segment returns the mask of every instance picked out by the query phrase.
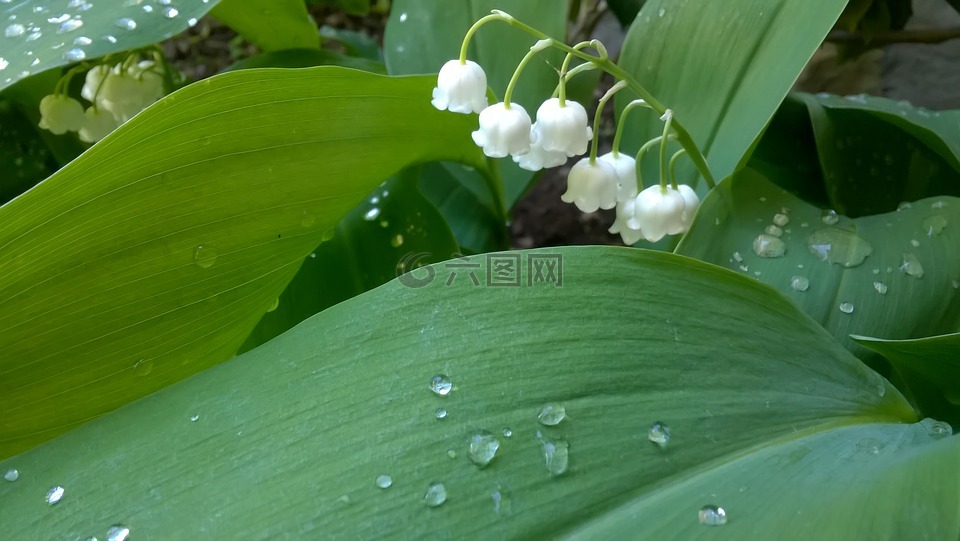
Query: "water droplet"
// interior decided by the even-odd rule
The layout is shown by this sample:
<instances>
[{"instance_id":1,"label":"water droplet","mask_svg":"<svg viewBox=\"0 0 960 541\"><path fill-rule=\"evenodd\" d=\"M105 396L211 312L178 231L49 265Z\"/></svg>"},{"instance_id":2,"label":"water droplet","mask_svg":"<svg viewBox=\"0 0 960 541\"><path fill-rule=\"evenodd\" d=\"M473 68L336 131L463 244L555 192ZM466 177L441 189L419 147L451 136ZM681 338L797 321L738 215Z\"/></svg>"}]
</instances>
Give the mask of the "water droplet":
<instances>
[{"instance_id":1,"label":"water droplet","mask_svg":"<svg viewBox=\"0 0 960 541\"><path fill-rule=\"evenodd\" d=\"M26 41L34 41L42 37L42 33L38 30L35 30L31 32L26 36Z\"/></svg>"},{"instance_id":2,"label":"water droplet","mask_svg":"<svg viewBox=\"0 0 960 541\"><path fill-rule=\"evenodd\" d=\"M153 11L153 6L149 5L146 5L142 6L142 11L144 11L146 13L152 13Z\"/></svg>"},{"instance_id":3,"label":"water droplet","mask_svg":"<svg viewBox=\"0 0 960 541\"><path fill-rule=\"evenodd\" d=\"M656 444L662 448L665 448L668 444L671 436L669 427L664 423L657 421L652 424L648 433L648 440Z\"/></svg>"},{"instance_id":4,"label":"water droplet","mask_svg":"<svg viewBox=\"0 0 960 541\"><path fill-rule=\"evenodd\" d=\"M116 19L115 24L116 26L126 30L133 30L137 28L137 24L135 20L131 18L127 17Z\"/></svg>"},{"instance_id":5,"label":"water droplet","mask_svg":"<svg viewBox=\"0 0 960 541\"><path fill-rule=\"evenodd\" d=\"M721 507L714 505L705 505L698 511L698 519L701 524L709 526L721 526L727 524L727 518L726 511Z\"/></svg>"},{"instance_id":6,"label":"water droplet","mask_svg":"<svg viewBox=\"0 0 960 541\"><path fill-rule=\"evenodd\" d=\"M311 213L307 211L303 211L301 215L300 225L305 228L312 226L315 222L316 216Z\"/></svg>"},{"instance_id":7,"label":"water droplet","mask_svg":"<svg viewBox=\"0 0 960 541\"><path fill-rule=\"evenodd\" d=\"M903 253L903 262L899 270L910 276L917 278L922 278L924 274L924 270L921 263L915 255L911 253Z\"/></svg>"},{"instance_id":8,"label":"water droplet","mask_svg":"<svg viewBox=\"0 0 960 541\"><path fill-rule=\"evenodd\" d=\"M334 238L335 234L335 227L332 227L324 231L323 235L321 239L321 242L326 242Z\"/></svg>"},{"instance_id":9,"label":"water droplet","mask_svg":"<svg viewBox=\"0 0 960 541\"><path fill-rule=\"evenodd\" d=\"M194 249L194 260L197 266L207 269L213 266L217 258L217 254L215 250L209 246L199 245Z\"/></svg>"},{"instance_id":10,"label":"water droplet","mask_svg":"<svg viewBox=\"0 0 960 541\"><path fill-rule=\"evenodd\" d=\"M83 21L79 19L75 19L71 18L63 22L56 33L60 34L72 31L77 29L83 26Z\"/></svg>"},{"instance_id":11,"label":"water droplet","mask_svg":"<svg viewBox=\"0 0 960 541\"><path fill-rule=\"evenodd\" d=\"M873 251L872 245L864 239L852 232L839 229L822 229L814 232L807 240L809 251L822 261L840 265L848 268L860 265Z\"/></svg>"},{"instance_id":12,"label":"water droplet","mask_svg":"<svg viewBox=\"0 0 960 541\"><path fill-rule=\"evenodd\" d=\"M171 19L175 18L179 15L179 11L173 7L165 7L162 9L162 13L165 18Z\"/></svg>"},{"instance_id":13,"label":"water droplet","mask_svg":"<svg viewBox=\"0 0 960 541\"><path fill-rule=\"evenodd\" d=\"M401 22L405 22L407 20L408 16L408 14L406 13L401 13L399 17L399 21Z\"/></svg>"},{"instance_id":14,"label":"water droplet","mask_svg":"<svg viewBox=\"0 0 960 541\"><path fill-rule=\"evenodd\" d=\"M48 505L52 505L56 504L61 501L64 494L65 490L62 486L56 486L48 490L46 494L45 500Z\"/></svg>"},{"instance_id":15,"label":"water droplet","mask_svg":"<svg viewBox=\"0 0 960 541\"><path fill-rule=\"evenodd\" d=\"M107 531L106 541L128 541L130 534L130 529L120 524L111 526Z\"/></svg>"},{"instance_id":16,"label":"water droplet","mask_svg":"<svg viewBox=\"0 0 960 541\"><path fill-rule=\"evenodd\" d=\"M562 404L556 403L548 403L542 407L538 415L538 421L542 424L548 426L555 426L565 419L566 413L565 408Z\"/></svg>"},{"instance_id":17,"label":"water droplet","mask_svg":"<svg viewBox=\"0 0 960 541\"><path fill-rule=\"evenodd\" d=\"M447 499L447 493L443 483L435 482L429 485L424 497L424 502L430 507L434 508L443 504Z\"/></svg>"},{"instance_id":18,"label":"water droplet","mask_svg":"<svg viewBox=\"0 0 960 541\"><path fill-rule=\"evenodd\" d=\"M80 36L76 38L73 40L74 45L81 46L87 46L92 44L92 40L89 38L85 36Z\"/></svg>"},{"instance_id":19,"label":"water droplet","mask_svg":"<svg viewBox=\"0 0 960 541\"><path fill-rule=\"evenodd\" d=\"M883 442L873 438L863 438L856 443L856 447L858 451L874 455L878 455L885 445Z\"/></svg>"},{"instance_id":20,"label":"water droplet","mask_svg":"<svg viewBox=\"0 0 960 541\"><path fill-rule=\"evenodd\" d=\"M112 44L116 44L117 42L117 38L112 35L106 35L102 38Z\"/></svg>"},{"instance_id":21,"label":"water droplet","mask_svg":"<svg viewBox=\"0 0 960 541\"><path fill-rule=\"evenodd\" d=\"M193 27L197 24L198 20L197 18L189 18L187 22L188 26L188 27L192 28Z\"/></svg>"},{"instance_id":22,"label":"water droplet","mask_svg":"<svg viewBox=\"0 0 960 541\"><path fill-rule=\"evenodd\" d=\"M14 23L7 26L4 32L5 37L17 37L23 35L26 31L26 27L23 25L18 23Z\"/></svg>"},{"instance_id":23,"label":"water droplet","mask_svg":"<svg viewBox=\"0 0 960 541\"><path fill-rule=\"evenodd\" d=\"M914 247L916 248L920 246L920 242L919 241L915 239L911 239L910 244Z\"/></svg>"},{"instance_id":24,"label":"water droplet","mask_svg":"<svg viewBox=\"0 0 960 541\"><path fill-rule=\"evenodd\" d=\"M442 419L446 418L447 414L447 410L443 408L440 408L435 411L435 418L438 419Z\"/></svg>"},{"instance_id":25,"label":"water droplet","mask_svg":"<svg viewBox=\"0 0 960 541\"><path fill-rule=\"evenodd\" d=\"M449 449L446 454L450 459L455 459L457 456L457 454L455 450L451 449Z\"/></svg>"},{"instance_id":26,"label":"water droplet","mask_svg":"<svg viewBox=\"0 0 960 541\"><path fill-rule=\"evenodd\" d=\"M151 373L153 368L153 359L142 359L135 363L133 370L135 375L141 376L145 376Z\"/></svg>"},{"instance_id":27,"label":"water droplet","mask_svg":"<svg viewBox=\"0 0 960 541\"><path fill-rule=\"evenodd\" d=\"M5 472L4 477L5 481L14 482L19 479L19 474L18 470L14 469L10 469Z\"/></svg>"},{"instance_id":28,"label":"water droplet","mask_svg":"<svg viewBox=\"0 0 960 541\"><path fill-rule=\"evenodd\" d=\"M385 220L381 220L379 223L379 225L383 228L387 228L389 225L389 221Z\"/></svg>"},{"instance_id":29,"label":"water droplet","mask_svg":"<svg viewBox=\"0 0 960 541\"><path fill-rule=\"evenodd\" d=\"M504 427L502 431L503 436L507 438L510 438L513 434L512 430L508 427Z\"/></svg>"},{"instance_id":30,"label":"water droplet","mask_svg":"<svg viewBox=\"0 0 960 541\"><path fill-rule=\"evenodd\" d=\"M392 247L396 248L401 246L404 242L404 237L400 234L398 234L391 238L390 243Z\"/></svg>"},{"instance_id":31,"label":"water droplet","mask_svg":"<svg viewBox=\"0 0 960 541\"><path fill-rule=\"evenodd\" d=\"M74 62L76 61L80 61L86 58L86 54L84 50L79 48L72 48L63 53L63 57L65 60Z\"/></svg>"},{"instance_id":32,"label":"water droplet","mask_svg":"<svg viewBox=\"0 0 960 541\"><path fill-rule=\"evenodd\" d=\"M61 24L71 19L71 15L67 14L61 14L60 16L47 18L47 22L53 24Z\"/></svg>"},{"instance_id":33,"label":"water droplet","mask_svg":"<svg viewBox=\"0 0 960 541\"><path fill-rule=\"evenodd\" d=\"M888 290L888 286L885 284L881 282L873 282L873 286L877 293L882 294L880 295L886 294Z\"/></svg>"},{"instance_id":34,"label":"water droplet","mask_svg":"<svg viewBox=\"0 0 960 541\"><path fill-rule=\"evenodd\" d=\"M939 439L953 435L953 430L950 424L941 421L937 421L929 419L925 419L924 422L928 422L929 435L935 439Z\"/></svg>"},{"instance_id":35,"label":"water droplet","mask_svg":"<svg viewBox=\"0 0 960 541\"><path fill-rule=\"evenodd\" d=\"M269 313L274 311L279 307L280 299L276 298L267 309L265 313Z\"/></svg>"},{"instance_id":36,"label":"water droplet","mask_svg":"<svg viewBox=\"0 0 960 541\"><path fill-rule=\"evenodd\" d=\"M753 240L753 250L759 257L766 258L776 258L781 257L785 254L786 247L783 241L776 236L765 234L760 234Z\"/></svg>"},{"instance_id":37,"label":"water droplet","mask_svg":"<svg viewBox=\"0 0 960 541\"><path fill-rule=\"evenodd\" d=\"M368 221L372 221L378 217L380 213L380 209L378 207L374 207L367 211L364 215L364 220Z\"/></svg>"},{"instance_id":38,"label":"water droplet","mask_svg":"<svg viewBox=\"0 0 960 541\"><path fill-rule=\"evenodd\" d=\"M567 471L569 462L569 444L564 440L548 441L541 441L542 451L547 472L552 476L558 476L563 474Z\"/></svg>"},{"instance_id":39,"label":"water droplet","mask_svg":"<svg viewBox=\"0 0 960 541\"><path fill-rule=\"evenodd\" d=\"M738 263L742 263L743 259L742 255L738 252L734 252L732 258Z\"/></svg>"},{"instance_id":40,"label":"water droplet","mask_svg":"<svg viewBox=\"0 0 960 541\"><path fill-rule=\"evenodd\" d=\"M899 204L896 210L899 212L899 211L908 210L912 208L912 203L905 201Z\"/></svg>"},{"instance_id":41,"label":"water droplet","mask_svg":"<svg viewBox=\"0 0 960 541\"><path fill-rule=\"evenodd\" d=\"M194 422L198 421L200 417L198 414L194 414L189 418L190 422Z\"/></svg>"},{"instance_id":42,"label":"water droplet","mask_svg":"<svg viewBox=\"0 0 960 541\"><path fill-rule=\"evenodd\" d=\"M661 7L658 12L658 17L662 18L665 14L666 12L665 8Z\"/></svg>"},{"instance_id":43,"label":"water droplet","mask_svg":"<svg viewBox=\"0 0 960 541\"><path fill-rule=\"evenodd\" d=\"M500 446L499 441L496 437L488 432L481 432L470 437L468 449L468 456L471 461L482 468L488 465L495 457Z\"/></svg>"},{"instance_id":44,"label":"water droplet","mask_svg":"<svg viewBox=\"0 0 960 541\"><path fill-rule=\"evenodd\" d=\"M805 277L801 276L793 276L790 281L790 287L794 290L802 292L806 292L809 287L809 279Z\"/></svg>"},{"instance_id":45,"label":"water droplet","mask_svg":"<svg viewBox=\"0 0 960 541\"><path fill-rule=\"evenodd\" d=\"M453 385L451 381L446 376L441 374L442 375L437 375L432 378L429 387L431 391L440 396L447 396L452 391Z\"/></svg>"},{"instance_id":46,"label":"water droplet","mask_svg":"<svg viewBox=\"0 0 960 541\"><path fill-rule=\"evenodd\" d=\"M376 486L382 489L390 488L393 482L391 476L384 474L380 474L376 479Z\"/></svg>"},{"instance_id":47,"label":"water droplet","mask_svg":"<svg viewBox=\"0 0 960 541\"><path fill-rule=\"evenodd\" d=\"M786 213L779 213L774 216L773 220L773 224L780 227L784 227L788 224L790 220Z\"/></svg>"},{"instance_id":48,"label":"water droplet","mask_svg":"<svg viewBox=\"0 0 960 541\"><path fill-rule=\"evenodd\" d=\"M844 302L839 304L839 310L844 313L846 314L850 314L854 312L854 305L848 302Z\"/></svg>"},{"instance_id":49,"label":"water droplet","mask_svg":"<svg viewBox=\"0 0 960 541\"><path fill-rule=\"evenodd\" d=\"M779 227L775 225L768 225L765 230L766 235L771 235L777 237L781 237L783 234L783 230Z\"/></svg>"},{"instance_id":50,"label":"water droplet","mask_svg":"<svg viewBox=\"0 0 960 541\"><path fill-rule=\"evenodd\" d=\"M947 221L943 216L935 215L924 220L922 227L927 236L931 238L940 235L947 225Z\"/></svg>"},{"instance_id":51,"label":"water droplet","mask_svg":"<svg viewBox=\"0 0 960 541\"><path fill-rule=\"evenodd\" d=\"M936 201L931 204L931 208L936 209L941 209L947 206L945 202L941 200L937 200L939 201Z\"/></svg>"},{"instance_id":52,"label":"water droplet","mask_svg":"<svg viewBox=\"0 0 960 541\"><path fill-rule=\"evenodd\" d=\"M823 224L830 225L834 225L839 222L839 218L835 210L829 209L822 211L821 220Z\"/></svg>"}]
</instances>

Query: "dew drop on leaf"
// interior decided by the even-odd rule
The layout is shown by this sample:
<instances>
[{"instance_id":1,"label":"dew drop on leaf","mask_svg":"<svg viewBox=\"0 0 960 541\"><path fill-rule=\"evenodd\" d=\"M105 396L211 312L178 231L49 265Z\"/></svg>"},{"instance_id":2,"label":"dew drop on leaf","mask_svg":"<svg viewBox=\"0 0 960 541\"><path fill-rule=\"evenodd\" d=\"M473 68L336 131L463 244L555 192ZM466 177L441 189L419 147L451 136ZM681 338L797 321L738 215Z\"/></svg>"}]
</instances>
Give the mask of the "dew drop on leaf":
<instances>
[{"instance_id":1,"label":"dew drop on leaf","mask_svg":"<svg viewBox=\"0 0 960 541\"><path fill-rule=\"evenodd\" d=\"M153 368L153 361L149 359L141 359L134 364L133 370L135 375L141 376L145 376L151 373Z\"/></svg>"},{"instance_id":2,"label":"dew drop on leaf","mask_svg":"<svg viewBox=\"0 0 960 541\"><path fill-rule=\"evenodd\" d=\"M839 217L835 211L831 209L828 209L821 212L821 220L823 224L830 225L834 225L838 223Z\"/></svg>"},{"instance_id":3,"label":"dew drop on leaf","mask_svg":"<svg viewBox=\"0 0 960 541\"><path fill-rule=\"evenodd\" d=\"M790 283L790 287L794 290L801 292L806 292L809 287L809 279L803 276L796 275L791 278Z\"/></svg>"},{"instance_id":4,"label":"dew drop on leaf","mask_svg":"<svg viewBox=\"0 0 960 541\"><path fill-rule=\"evenodd\" d=\"M10 469L5 472L4 477L5 481L14 482L19 479L19 474L18 470L14 469Z\"/></svg>"},{"instance_id":5,"label":"dew drop on leaf","mask_svg":"<svg viewBox=\"0 0 960 541\"><path fill-rule=\"evenodd\" d=\"M424 496L424 501L427 506L434 508L439 506L446 502L447 498L447 493L444 485L438 482L434 482L429 485Z\"/></svg>"},{"instance_id":6,"label":"dew drop on leaf","mask_svg":"<svg viewBox=\"0 0 960 541\"><path fill-rule=\"evenodd\" d=\"M481 432L471 436L468 448L468 456L473 463L481 467L485 467L495 458L500 446L499 440L493 435L487 432Z\"/></svg>"},{"instance_id":7,"label":"dew drop on leaf","mask_svg":"<svg viewBox=\"0 0 960 541\"><path fill-rule=\"evenodd\" d=\"M212 247L204 245L198 245L194 251L194 260L197 266L205 269L213 266L217 258L217 253Z\"/></svg>"},{"instance_id":8,"label":"dew drop on leaf","mask_svg":"<svg viewBox=\"0 0 960 541\"><path fill-rule=\"evenodd\" d=\"M848 302L844 302L839 305L839 310L844 313L846 314L850 314L854 312L854 305Z\"/></svg>"},{"instance_id":9,"label":"dew drop on leaf","mask_svg":"<svg viewBox=\"0 0 960 541\"><path fill-rule=\"evenodd\" d=\"M908 275L918 279L922 278L924 274L924 270L921 263L915 255L911 253L905 253L903 256L903 262L900 267L900 271Z\"/></svg>"},{"instance_id":10,"label":"dew drop on leaf","mask_svg":"<svg viewBox=\"0 0 960 541\"><path fill-rule=\"evenodd\" d=\"M766 234L760 234L753 240L753 250L760 258L778 258L783 256L786 250L784 242L777 236Z\"/></svg>"},{"instance_id":11,"label":"dew drop on leaf","mask_svg":"<svg viewBox=\"0 0 960 541\"><path fill-rule=\"evenodd\" d=\"M566 413L565 408L562 404L556 403L548 403L542 407L538 415L538 421L545 426L555 426L565 419Z\"/></svg>"},{"instance_id":12,"label":"dew drop on leaf","mask_svg":"<svg viewBox=\"0 0 960 541\"><path fill-rule=\"evenodd\" d=\"M665 424L659 421L655 421L651 426L648 432L648 440L662 448L664 448L668 445L671 436L669 427Z\"/></svg>"},{"instance_id":13,"label":"dew drop on leaf","mask_svg":"<svg viewBox=\"0 0 960 541\"><path fill-rule=\"evenodd\" d=\"M108 529L107 534L106 541L128 541L130 534L130 529L122 525L117 524L112 526Z\"/></svg>"},{"instance_id":14,"label":"dew drop on leaf","mask_svg":"<svg viewBox=\"0 0 960 541\"><path fill-rule=\"evenodd\" d=\"M430 382L429 387L431 391L440 396L447 396L452 391L453 385L451 381L446 376L441 374L433 377Z\"/></svg>"},{"instance_id":15,"label":"dew drop on leaf","mask_svg":"<svg viewBox=\"0 0 960 541\"><path fill-rule=\"evenodd\" d=\"M394 483L390 475L382 474L377 477L375 481L378 488L385 489L389 488Z\"/></svg>"},{"instance_id":16,"label":"dew drop on leaf","mask_svg":"<svg viewBox=\"0 0 960 541\"><path fill-rule=\"evenodd\" d=\"M45 500L48 505L52 505L56 504L60 502L64 494L65 490L62 486L56 486L48 490L46 494Z\"/></svg>"},{"instance_id":17,"label":"dew drop on leaf","mask_svg":"<svg viewBox=\"0 0 960 541\"><path fill-rule=\"evenodd\" d=\"M705 505L698 511L698 519L701 524L709 526L721 526L727 524L727 515L725 510L721 507L714 505Z\"/></svg>"},{"instance_id":18,"label":"dew drop on leaf","mask_svg":"<svg viewBox=\"0 0 960 541\"><path fill-rule=\"evenodd\" d=\"M547 440L541 442L542 451L545 467L548 473L552 476L559 476L563 474L567 471L569 462L569 444L564 440L555 440L553 441Z\"/></svg>"}]
</instances>

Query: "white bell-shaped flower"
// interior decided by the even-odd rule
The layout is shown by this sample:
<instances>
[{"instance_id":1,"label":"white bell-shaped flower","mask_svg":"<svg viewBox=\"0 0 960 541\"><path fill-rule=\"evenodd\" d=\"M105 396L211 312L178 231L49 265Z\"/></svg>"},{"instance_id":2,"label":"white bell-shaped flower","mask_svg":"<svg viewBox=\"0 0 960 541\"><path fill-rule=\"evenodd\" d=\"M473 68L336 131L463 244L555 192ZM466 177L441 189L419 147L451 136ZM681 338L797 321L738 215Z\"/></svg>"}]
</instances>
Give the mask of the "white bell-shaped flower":
<instances>
[{"instance_id":1,"label":"white bell-shaped flower","mask_svg":"<svg viewBox=\"0 0 960 541\"><path fill-rule=\"evenodd\" d=\"M81 90L81 97L93 103L98 95L98 91L104 81L111 73L111 67L105 64L101 64L92 68L86 73L84 85Z\"/></svg>"},{"instance_id":2,"label":"white bell-shaped flower","mask_svg":"<svg viewBox=\"0 0 960 541\"><path fill-rule=\"evenodd\" d=\"M90 106L84 113L84 123L79 132L79 137L83 142L94 143L102 139L111 132L117 128L119 124L115 117L109 112L104 109L94 106Z\"/></svg>"},{"instance_id":3,"label":"white bell-shaped flower","mask_svg":"<svg viewBox=\"0 0 960 541\"><path fill-rule=\"evenodd\" d=\"M633 200L638 194L636 174L636 163L634 158L625 154L610 152L596 158L612 165L616 171L618 182L618 188L617 199L618 203Z\"/></svg>"},{"instance_id":4,"label":"white bell-shaped flower","mask_svg":"<svg viewBox=\"0 0 960 541\"><path fill-rule=\"evenodd\" d=\"M483 109L479 117L479 130L472 132L472 138L477 145L483 148L485 155L494 158L501 158L510 155L517 156L525 154L530 151L532 121L524 108L518 104L512 102L508 109L504 103L500 102Z\"/></svg>"},{"instance_id":5,"label":"white bell-shaped flower","mask_svg":"<svg viewBox=\"0 0 960 541\"><path fill-rule=\"evenodd\" d=\"M628 218L627 224L632 228L640 229L645 239L651 242L659 241L667 234L676 234L684 231L682 219L685 208L685 201L680 192L669 187L664 189L658 184L642 190L635 199L634 218Z\"/></svg>"},{"instance_id":6,"label":"white bell-shaped flower","mask_svg":"<svg viewBox=\"0 0 960 541\"><path fill-rule=\"evenodd\" d=\"M487 79L483 70L477 63L467 60L464 64L455 59L444 64L438 75L437 85L433 90L433 95L432 103L437 109L466 114L473 113L479 113L488 106L487 94Z\"/></svg>"},{"instance_id":7,"label":"white bell-shaped flower","mask_svg":"<svg viewBox=\"0 0 960 541\"><path fill-rule=\"evenodd\" d=\"M613 234L619 234L626 245L632 245L639 241L643 236L641 229L631 227L628 222L635 216L636 199L634 198L617 203L616 217L615 221L608 231Z\"/></svg>"},{"instance_id":8,"label":"white bell-shaped flower","mask_svg":"<svg viewBox=\"0 0 960 541\"><path fill-rule=\"evenodd\" d=\"M38 124L40 128L45 129L56 135L61 135L69 131L78 131L84 123L84 111L80 102L65 95L57 94L44 96L39 105L41 118Z\"/></svg>"},{"instance_id":9,"label":"white bell-shaped flower","mask_svg":"<svg viewBox=\"0 0 960 541\"><path fill-rule=\"evenodd\" d=\"M561 106L559 98L552 98L547 100L538 108L536 121L539 131L540 143L545 151L565 152L569 157L580 155L586 152L588 144L593 135L592 130L588 125L588 120L586 112L583 106L573 100L565 100L565 104Z\"/></svg>"},{"instance_id":10,"label":"white bell-shaped flower","mask_svg":"<svg viewBox=\"0 0 960 541\"><path fill-rule=\"evenodd\" d=\"M584 158L575 164L571 169L568 176L568 186L566 192L561 195L561 200L567 203L573 203L583 212L595 212L598 208L609 209L616 207L617 185L616 171L608 162L598 161L591 163L589 158Z\"/></svg>"},{"instance_id":11,"label":"white bell-shaped flower","mask_svg":"<svg viewBox=\"0 0 960 541\"><path fill-rule=\"evenodd\" d=\"M689 185L678 185L678 190L685 203L685 207L681 217L683 228L683 230L678 233L685 233L689 228L692 223L700 203L699 198L694 190Z\"/></svg>"},{"instance_id":12,"label":"white bell-shaped flower","mask_svg":"<svg viewBox=\"0 0 960 541\"><path fill-rule=\"evenodd\" d=\"M104 79L96 98L96 105L112 113L120 123L125 122L156 101L163 95L163 78L159 70L152 61L142 61L124 70L121 64L117 64Z\"/></svg>"},{"instance_id":13,"label":"white bell-shaped flower","mask_svg":"<svg viewBox=\"0 0 960 541\"><path fill-rule=\"evenodd\" d=\"M513 159L523 169L530 171L539 171L546 168L556 167L565 164L568 158L567 153L560 151L547 151L542 146L542 138L539 133L538 123L534 122L530 135L530 152L519 156L514 156Z\"/></svg>"}]
</instances>

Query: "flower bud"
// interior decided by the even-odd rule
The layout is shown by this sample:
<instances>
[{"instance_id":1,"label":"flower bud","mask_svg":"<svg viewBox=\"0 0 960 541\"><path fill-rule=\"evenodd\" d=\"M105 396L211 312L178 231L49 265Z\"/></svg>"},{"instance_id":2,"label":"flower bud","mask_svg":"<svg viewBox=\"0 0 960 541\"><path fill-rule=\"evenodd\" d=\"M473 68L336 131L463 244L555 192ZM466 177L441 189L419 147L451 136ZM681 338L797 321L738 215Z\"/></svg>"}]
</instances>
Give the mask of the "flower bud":
<instances>
[{"instance_id":1,"label":"flower bud","mask_svg":"<svg viewBox=\"0 0 960 541\"><path fill-rule=\"evenodd\" d=\"M469 60L462 64L456 58L444 64L438 75L437 85L434 89L432 103L437 109L466 114L482 112L487 106L488 102L486 94L487 88L487 80L483 69L477 64Z\"/></svg>"},{"instance_id":2,"label":"flower bud","mask_svg":"<svg viewBox=\"0 0 960 541\"><path fill-rule=\"evenodd\" d=\"M494 158L501 158L510 155L517 156L525 154L530 151L531 121L529 116L523 107L515 103L510 104L509 108L503 102L484 108L479 117L479 130L473 132L472 137L475 143L483 149L485 155Z\"/></svg>"},{"instance_id":3,"label":"flower bud","mask_svg":"<svg viewBox=\"0 0 960 541\"><path fill-rule=\"evenodd\" d=\"M611 164L606 162L598 161L591 163L589 158L583 158L572 167L568 176L568 187L566 192L561 196L561 200L568 203L573 202L582 212L595 212L598 208L609 209L616 207L617 183L616 172Z\"/></svg>"},{"instance_id":4,"label":"flower bud","mask_svg":"<svg viewBox=\"0 0 960 541\"><path fill-rule=\"evenodd\" d=\"M593 136L584 107L575 101L567 100L562 106L558 98L547 99L537 110L537 123L541 144L544 150L563 152L571 157L585 153L589 142Z\"/></svg>"},{"instance_id":5,"label":"flower bud","mask_svg":"<svg viewBox=\"0 0 960 541\"><path fill-rule=\"evenodd\" d=\"M57 94L44 96L39 105L41 118L38 124L39 128L46 129L56 135L61 135L69 131L78 131L84 123L84 111L80 102L65 95Z\"/></svg>"}]
</instances>

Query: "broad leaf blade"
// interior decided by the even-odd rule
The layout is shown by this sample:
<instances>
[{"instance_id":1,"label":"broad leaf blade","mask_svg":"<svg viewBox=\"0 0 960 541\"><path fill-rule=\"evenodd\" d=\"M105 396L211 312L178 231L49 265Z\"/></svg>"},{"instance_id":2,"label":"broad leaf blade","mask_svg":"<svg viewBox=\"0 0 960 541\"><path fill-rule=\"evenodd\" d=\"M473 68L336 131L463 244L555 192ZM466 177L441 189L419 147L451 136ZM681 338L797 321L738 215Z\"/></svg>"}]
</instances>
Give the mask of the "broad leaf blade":
<instances>
[{"instance_id":1,"label":"broad leaf blade","mask_svg":"<svg viewBox=\"0 0 960 541\"><path fill-rule=\"evenodd\" d=\"M40 537L91 535L118 521L144 537L182 537L201 530L219 537L274 537L289 534L332 537L553 537L616 509L642 493L683 491L687 478L712 467L851 424L914 421L913 412L896 390L839 346L824 330L766 285L684 257L633 249L584 247L491 254L502 258L519 257L520 267L554 261L553 282L522 279L520 287L475 287L463 267L435 264L433 281L411 289L398 280L327 310L258 349L206 371L0 465L20 470L20 482L0 484L0 518L11 536L28 531ZM467 441L481 430L499 437L499 455L483 470L468 460ZM569 442L569 471L551 478L545 467L540 440ZM921 522L915 514L898 514L901 524L936 533L957 522L955 514ZM538 412L548 401L564 404L567 418L554 427L537 423ZM670 424L673 437L665 450L647 441L647 430L655 419ZM424 493L431 482L443 482L449 498L437 509L424 505ZM52 509L42 504L43 493L56 483L67 488L65 499ZM429 392L431 377L448 375L454 388L446 397ZM699 494L688 493L681 503L693 517L704 502ZM794 489L770 467L770 485L786 493ZM812 493L795 493L806 509L818 508ZM478 257L481 285L495 266ZM393 477L390 489L376 488L375 479L382 473ZM743 522L764 509L737 511ZM448 411L444 419L435 418L438 407Z\"/></svg>"},{"instance_id":2,"label":"broad leaf blade","mask_svg":"<svg viewBox=\"0 0 960 541\"><path fill-rule=\"evenodd\" d=\"M303 0L222 0L210 13L225 23L242 36L265 51L275 51L285 49L319 49L320 39L317 28L311 19Z\"/></svg>"},{"instance_id":3,"label":"broad leaf blade","mask_svg":"<svg viewBox=\"0 0 960 541\"><path fill-rule=\"evenodd\" d=\"M389 175L409 163L443 159L483 165L482 155L469 139L469 118L436 111L429 103L430 78L390 78L333 67L298 70L248 70L229 73L192 85L161 100L44 182L0 209L0 351L0 408L7 413L0 422L0 457L25 449L64 430L232 356L328 230Z\"/></svg>"}]
</instances>

